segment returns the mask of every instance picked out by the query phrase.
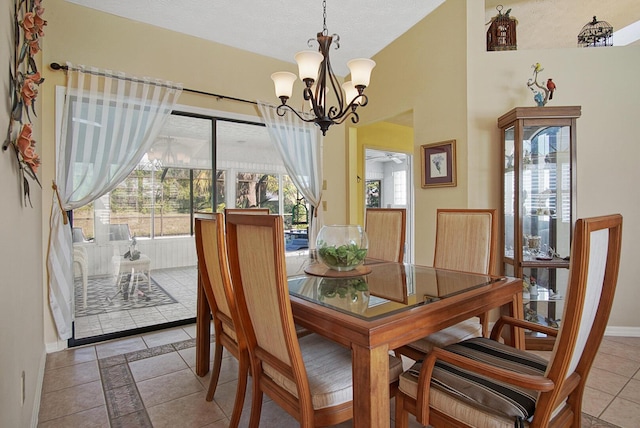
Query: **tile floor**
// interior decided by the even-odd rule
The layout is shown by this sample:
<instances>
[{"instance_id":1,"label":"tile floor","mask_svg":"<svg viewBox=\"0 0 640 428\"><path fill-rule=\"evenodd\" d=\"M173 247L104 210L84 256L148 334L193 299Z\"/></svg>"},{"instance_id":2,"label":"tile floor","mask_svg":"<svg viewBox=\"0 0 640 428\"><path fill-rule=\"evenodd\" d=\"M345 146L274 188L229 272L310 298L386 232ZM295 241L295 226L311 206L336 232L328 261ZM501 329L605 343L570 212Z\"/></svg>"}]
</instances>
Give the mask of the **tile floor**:
<instances>
[{"instance_id":1,"label":"tile floor","mask_svg":"<svg viewBox=\"0 0 640 428\"><path fill-rule=\"evenodd\" d=\"M178 302L157 306L110 312L97 315L75 317L75 338L80 339L104 334L124 331L174 321L195 318L196 312L197 288L197 270L195 265L181 268L153 270L151 275L156 282L161 285L164 290Z\"/></svg>"},{"instance_id":2,"label":"tile floor","mask_svg":"<svg viewBox=\"0 0 640 428\"><path fill-rule=\"evenodd\" d=\"M181 327L53 353L47 356L38 427L127 427L227 427L232 409L236 385L237 362L230 354L225 356L218 388L213 402L205 402L205 396L210 376L201 378L195 375L195 325ZM583 405L584 412L583 427L640 427L640 338L605 337L591 372ZM261 421L263 427L298 427L297 422L265 397ZM248 393L240 426L247 426L250 400ZM352 424L347 422L339 426L348 428ZM420 426L413 419L411 427Z\"/></svg>"},{"instance_id":3,"label":"tile floor","mask_svg":"<svg viewBox=\"0 0 640 428\"><path fill-rule=\"evenodd\" d=\"M160 305L152 307L137 308L94 315L75 317L75 339L81 339L111 333L120 332L175 321L184 320L196 317L197 285L197 267L193 266L165 269L156 269L151 271L151 277L178 303ZM302 274L304 267L309 261L307 250L287 251L287 268L290 274Z\"/></svg>"}]
</instances>

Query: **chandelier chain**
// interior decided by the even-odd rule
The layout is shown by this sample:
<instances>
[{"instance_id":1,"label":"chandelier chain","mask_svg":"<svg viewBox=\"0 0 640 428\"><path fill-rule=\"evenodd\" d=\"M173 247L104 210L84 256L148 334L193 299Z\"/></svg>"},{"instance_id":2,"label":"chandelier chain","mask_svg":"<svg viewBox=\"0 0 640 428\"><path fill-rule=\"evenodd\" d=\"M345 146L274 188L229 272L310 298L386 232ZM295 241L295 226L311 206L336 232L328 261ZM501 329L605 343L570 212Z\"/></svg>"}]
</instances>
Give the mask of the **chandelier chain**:
<instances>
[{"instance_id":1,"label":"chandelier chain","mask_svg":"<svg viewBox=\"0 0 640 428\"><path fill-rule=\"evenodd\" d=\"M323 0L323 35L328 35L328 31L326 23L326 0Z\"/></svg>"}]
</instances>

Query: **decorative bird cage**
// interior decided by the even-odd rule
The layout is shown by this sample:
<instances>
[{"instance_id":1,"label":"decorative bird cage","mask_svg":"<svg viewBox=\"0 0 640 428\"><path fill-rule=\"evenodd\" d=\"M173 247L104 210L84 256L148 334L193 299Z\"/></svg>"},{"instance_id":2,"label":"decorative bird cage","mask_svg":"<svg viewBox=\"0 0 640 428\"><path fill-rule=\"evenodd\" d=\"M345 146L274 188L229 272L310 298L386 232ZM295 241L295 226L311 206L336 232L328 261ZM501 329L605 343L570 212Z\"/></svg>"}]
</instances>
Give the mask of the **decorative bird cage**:
<instances>
[{"instance_id":1,"label":"decorative bird cage","mask_svg":"<svg viewBox=\"0 0 640 428\"><path fill-rule=\"evenodd\" d=\"M588 23L583 27L578 36L578 47L613 46L612 36L613 34L613 28L607 21L598 21L595 15L592 21Z\"/></svg>"},{"instance_id":2,"label":"decorative bird cage","mask_svg":"<svg viewBox=\"0 0 640 428\"><path fill-rule=\"evenodd\" d=\"M487 51L517 50L516 30L517 20L513 17L510 16L511 9L508 9L504 15L502 12L503 6L499 4L496 8L499 14L491 19L489 28L486 35Z\"/></svg>"}]
</instances>

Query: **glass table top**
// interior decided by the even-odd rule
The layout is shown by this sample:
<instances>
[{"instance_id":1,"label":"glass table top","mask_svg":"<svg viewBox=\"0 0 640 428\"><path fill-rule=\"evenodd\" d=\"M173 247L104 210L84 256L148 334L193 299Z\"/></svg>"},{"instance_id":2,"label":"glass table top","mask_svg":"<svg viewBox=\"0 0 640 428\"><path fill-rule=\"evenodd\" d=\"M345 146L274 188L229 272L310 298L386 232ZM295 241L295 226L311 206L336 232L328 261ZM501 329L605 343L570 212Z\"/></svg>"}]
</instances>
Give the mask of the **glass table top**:
<instances>
[{"instance_id":1,"label":"glass table top","mask_svg":"<svg viewBox=\"0 0 640 428\"><path fill-rule=\"evenodd\" d=\"M367 275L337 278L306 275L295 275L288 278L289 294L366 320L374 320L392 314L430 303L499 281L501 278L493 278L489 276L437 269L423 266L395 263L366 264L372 270Z\"/></svg>"}]
</instances>

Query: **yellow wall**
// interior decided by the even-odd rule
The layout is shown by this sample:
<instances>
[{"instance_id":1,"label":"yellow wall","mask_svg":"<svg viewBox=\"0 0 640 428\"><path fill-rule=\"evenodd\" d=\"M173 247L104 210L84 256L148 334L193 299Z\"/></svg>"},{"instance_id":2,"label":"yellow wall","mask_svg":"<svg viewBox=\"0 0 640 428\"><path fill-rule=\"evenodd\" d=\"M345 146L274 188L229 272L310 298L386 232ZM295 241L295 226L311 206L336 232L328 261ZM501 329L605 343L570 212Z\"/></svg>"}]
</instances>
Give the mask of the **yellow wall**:
<instances>
[{"instance_id":1,"label":"yellow wall","mask_svg":"<svg viewBox=\"0 0 640 428\"><path fill-rule=\"evenodd\" d=\"M640 148L638 144L640 132L640 86L637 75L640 65L640 46L597 48L577 48L499 52L486 52L483 37L485 27L481 2L468 0L468 92L469 160L469 178L469 206L485 204L496 207L500 205L500 178L498 174L501 159L497 118L514 107L535 105L526 83L532 72L531 65L539 61L545 67L541 77L551 77L558 86L553 99L548 105L582 105L582 116L577 121L577 209L576 218L616 213L621 213L624 217L621 265L617 290L609 326L619 326L622 333L625 327L640 327L640 314L638 310L640 266L635 260L640 254L640 200L631 189L640 182Z\"/></svg>"},{"instance_id":2,"label":"yellow wall","mask_svg":"<svg viewBox=\"0 0 640 428\"><path fill-rule=\"evenodd\" d=\"M637 85L629 74L638 68L638 48L610 48L597 51L573 49L484 53L484 12L482 1L448 1L374 57L377 63L368 92L370 105L360 110L361 122L357 127L334 126L324 140L324 176L328 186L323 198L327 202L326 223L344 223L359 211L351 193L354 179L352 161L357 165L359 130L404 112L413 111L413 155L419 160L419 145L452 139L457 141L457 188L415 189L415 259L417 263L430 264L433 258L435 210L442 207L499 207L499 191L497 167L500 158L496 117L514 106L531 105L530 94L524 85L533 62L543 62L558 83L557 103L583 105L583 115L578 124L578 152L579 178L578 215L615 211L625 214L625 246L620 289L612 320L615 325L640 327L640 315L630 308L636 290L624 285L639 273L626 260L639 253L637 245L627 236L638 236L636 199L623 197L621 184L637 177L638 146L632 143L638 132L632 113L637 111ZM182 82L187 87L241 98L274 100L270 73L283 69L296 72L294 65L109 15L59 0L49 0L47 4L47 37L44 44L43 63L68 61ZM48 144L43 150L42 181L48 184L53 177L54 105L54 85L64 85L64 73L45 70L46 85L43 91L43 138ZM181 104L256 116L258 111L252 106L184 93L180 100ZM51 192L45 185L42 223L46 230ZM55 339L51 324L47 323L46 342ZM420 168L415 169L413 182L420 183ZM606 173L591 174L603 167L610 168ZM299 106L300 99L291 102Z\"/></svg>"},{"instance_id":3,"label":"yellow wall","mask_svg":"<svg viewBox=\"0 0 640 428\"><path fill-rule=\"evenodd\" d=\"M466 7L463 1L447 1L433 12L374 57L377 63L368 93L370 104L362 110L361 117L365 124L377 122L407 111L413 111L414 148L414 183L420 183L419 152L420 145L455 139L457 151L457 187L424 189L414 186L415 229L415 263L431 265L433 258L435 213L437 208L467 207L467 130L466 45Z\"/></svg>"},{"instance_id":4,"label":"yellow wall","mask_svg":"<svg viewBox=\"0 0 640 428\"><path fill-rule=\"evenodd\" d=\"M365 173L365 149L375 149L413 154L413 128L386 122L379 122L368 125L362 126L356 129L354 140L351 144L355 144L355 152L349 159L348 183L349 187L349 223L364 225L364 203ZM361 180L357 181L359 176Z\"/></svg>"},{"instance_id":5,"label":"yellow wall","mask_svg":"<svg viewBox=\"0 0 640 428\"><path fill-rule=\"evenodd\" d=\"M496 117L516 106L533 105L526 83L532 62L541 62L559 85L552 105L581 105L583 114L578 121L578 216L589 216L619 211L625 218L620 278L610 324L623 332L637 332L640 327L640 313L637 309L640 247L640 202L632 189L640 180L638 136L640 132L640 85L635 74L640 67L640 47L484 52L485 13L483 2L475 0L448 1L374 57L377 63L368 92L371 103L360 111L362 129L406 111L413 111L413 155L418 158L420 145L451 139L457 139L458 181L457 188L415 189L416 227L416 262L429 265L432 259L434 214L437 207L500 207L498 170L501 157ZM43 162L40 177L45 189L32 188L33 209L22 206L15 163L9 152L0 153L0 194L4 203L0 216L0 267L2 271L0 313L3 328L0 345L6 352L0 352L0 413L2 426L26 426L33 420L44 361L44 344L55 345L56 337L49 313L43 261L46 253L51 195L50 184L54 174L54 87L65 83L64 74L40 66L46 79L37 102L40 109L34 130ZM269 74L280 69L296 72L294 65L112 16L60 0L47 0L45 17L49 22L43 44L42 64L67 61L181 82L189 88L249 99L274 100ZM358 158L358 130L354 127L334 126L324 140L326 223L344 223L354 210L348 189L354 178L346 163ZM181 104L258 117L253 106L184 93ZM12 41L13 0L0 0L0 57L9 58ZM19 401L20 373L26 373L26 400L23 407ZM0 130L7 127L9 117L6 103L1 103ZM6 100L7 82L4 76L0 94ZM414 181L419 184L420 170L415 170Z\"/></svg>"},{"instance_id":6,"label":"yellow wall","mask_svg":"<svg viewBox=\"0 0 640 428\"><path fill-rule=\"evenodd\" d=\"M43 236L41 224L42 192L36 183L30 180L32 208L23 204L17 163L12 148L6 151L0 151L0 194L2 205L0 212L0 322L2 326L0 334L0 427L30 427L35 420L46 354L43 336L43 309L44 305L42 288L43 278L43 255L41 251ZM4 142L9 123L9 73L9 60L13 55L13 30L14 0L0 0L0 56L2 62L0 93L0 131ZM37 152L40 153L46 142L41 136L39 119L33 116L34 138L37 142ZM25 372L25 402L21 401L21 373ZM39 117L41 96L36 102Z\"/></svg>"},{"instance_id":7,"label":"yellow wall","mask_svg":"<svg viewBox=\"0 0 640 428\"><path fill-rule=\"evenodd\" d=\"M371 86L367 91L371 101L361 115L365 123L372 123L409 110L414 112L414 155L418 157L420 145L450 139L457 139L458 184L456 188L430 189L415 188L415 258L417 263L430 264L433 256L435 210L446 207L500 208L500 139L496 118L516 106L533 106L532 94L526 86L534 62L541 62L545 68L544 76L552 77L559 86L551 105L581 105L583 113L577 124L577 163L578 189L576 218L619 212L624 216L623 250L617 294L609 325L616 326L619 333L636 334L640 323L640 314L637 310L639 265L631 261L640 254L640 202L626 190L640 181L640 147L637 143L640 129L637 113L640 109L640 88L635 71L640 68L640 46L587 49L577 48L499 52L485 52L484 2L468 0L447 2L374 57L377 62ZM418 184L420 172L418 168L413 174Z\"/></svg>"}]
</instances>

